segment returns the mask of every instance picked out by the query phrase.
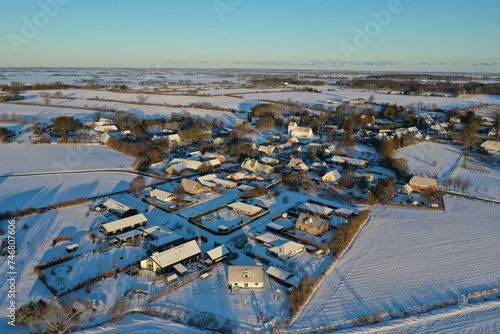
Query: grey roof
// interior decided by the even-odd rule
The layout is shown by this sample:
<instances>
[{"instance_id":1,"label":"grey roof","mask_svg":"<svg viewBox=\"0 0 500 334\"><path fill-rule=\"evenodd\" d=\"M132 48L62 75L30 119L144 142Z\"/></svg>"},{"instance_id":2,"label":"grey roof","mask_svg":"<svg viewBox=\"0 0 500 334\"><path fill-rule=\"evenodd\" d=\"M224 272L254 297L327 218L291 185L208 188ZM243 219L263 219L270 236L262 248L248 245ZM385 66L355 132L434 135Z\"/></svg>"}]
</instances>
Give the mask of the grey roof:
<instances>
[{"instance_id":1,"label":"grey roof","mask_svg":"<svg viewBox=\"0 0 500 334\"><path fill-rule=\"evenodd\" d=\"M296 222L298 224L307 225L311 228L317 230L319 230L324 223L326 222L324 219L311 215L305 213L301 213L298 218Z\"/></svg>"}]
</instances>

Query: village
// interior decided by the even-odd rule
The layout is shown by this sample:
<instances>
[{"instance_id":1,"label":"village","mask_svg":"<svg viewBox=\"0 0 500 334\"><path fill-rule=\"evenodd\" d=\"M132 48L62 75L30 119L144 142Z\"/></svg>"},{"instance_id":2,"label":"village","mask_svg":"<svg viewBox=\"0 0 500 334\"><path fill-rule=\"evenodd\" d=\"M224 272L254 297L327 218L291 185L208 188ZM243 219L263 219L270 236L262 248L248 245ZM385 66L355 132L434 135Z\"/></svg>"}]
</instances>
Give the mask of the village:
<instances>
[{"instance_id":1,"label":"village","mask_svg":"<svg viewBox=\"0 0 500 334\"><path fill-rule=\"evenodd\" d=\"M95 91L71 88L32 93L20 92L26 96L23 103L41 108L43 104L95 102L102 106L98 111L85 108L86 116L55 116L45 121L36 116L19 131L7 130L5 146L67 147L80 146L128 155L130 165L104 166L98 172L130 173L121 187L98 194L64 197L67 202L60 208L50 208L62 199L2 211L2 218L27 219L33 213L45 216L55 211L74 210L85 213L71 219L61 231L43 237L53 243L34 266L35 275L52 294L78 311L98 314L101 322L121 305L123 315L131 310L171 303L211 313L211 306L185 300L189 295L217 303L217 295L226 303L213 313L218 317L245 312L237 321L258 331L266 324L276 324L295 312L291 300L302 294L308 281L321 278L347 249L369 217L369 210L376 205L413 210L446 211L445 196L458 196L498 204L494 189L472 184L476 181L457 176L455 170L472 163L498 168L500 112L493 117L481 117L484 108L498 108L494 105L444 110L431 107L400 106L375 102L373 95L391 96L396 94L373 92L371 98L339 98L311 104L288 101L255 101L245 110L222 110L207 102L202 104L210 117L203 118L189 112L142 118L132 111L110 110L103 102L129 103L132 98L136 108L159 108L161 94L130 90L116 95L112 88ZM345 84L331 82L314 88L323 92L356 93ZM277 89L284 93L305 94L310 87L282 82ZM451 151L435 154L430 160L425 154L441 150ZM34 177L38 171L27 171L23 177ZM4 115L0 127L9 122L9 115ZM204 100L206 96L189 96L194 100ZM88 172L83 168L76 168L74 172ZM16 106L19 101L1 104ZM110 288L117 290L105 297ZM109 94L99 99L95 94ZM200 328L211 328L204 323ZM356 226L355 232L346 232Z\"/></svg>"}]
</instances>

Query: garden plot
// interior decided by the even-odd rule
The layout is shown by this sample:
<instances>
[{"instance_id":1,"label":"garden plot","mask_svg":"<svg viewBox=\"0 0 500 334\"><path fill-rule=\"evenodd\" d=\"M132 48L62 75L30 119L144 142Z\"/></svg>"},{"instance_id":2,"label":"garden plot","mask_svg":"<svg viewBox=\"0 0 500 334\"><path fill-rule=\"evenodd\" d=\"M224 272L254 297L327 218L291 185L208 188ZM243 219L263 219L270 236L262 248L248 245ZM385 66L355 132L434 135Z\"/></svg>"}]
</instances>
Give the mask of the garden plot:
<instances>
[{"instance_id":1,"label":"garden plot","mask_svg":"<svg viewBox=\"0 0 500 334\"><path fill-rule=\"evenodd\" d=\"M146 257L146 250L141 247L120 245L102 253L98 252L90 252L86 253L81 256L43 270L49 286L53 287L59 294L73 288L78 284L118 267L129 265L141 259Z\"/></svg>"},{"instance_id":2,"label":"garden plot","mask_svg":"<svg viewBox=\"0 0 500 334\"><path fill-rule=\"evenodd\" d=\"M226 207L217 211L201 217L201 223L206 226L212 230L217 231L219 225L224 225L230 230L236 227L242 223L250 219L250 217L242 213L233 211Z\"/></svg>"},{"instance_id":3,"label":"garden plot","mask_svg":"<svg viewBox=\"0 0 500 334\"><path fill-rule=\"evenodd\" d=\"M223 265L215 269L212 276L205 280L197 279L190 283L166 295L155 301L157 303L168 302L190 307L194 309L214 314L240 322L252 325L258 325L256 310L254 305L258 304L258 308L264 313L265 317L264 321L268 321L274 316L278 316L282 315L286 307L286 297L283 286L270 279L265 275L264 289L241 289L239 293L234 293L228 288L227 277L227 268ZM281 296L277 290L282 290Z\"/></svg>"},{"instance_id":4,"label":"garden plot","mask_svg":"<svg viewBox=\"0 0 500 334\"><path fill-rule=\"evenodd\" d=\"M52 240L61 236L71 236L74 242L81 242L81 250L85 251L91 245L85 243L85 233L88 228L96 228L98 224L98 218L94 215L86 216L88 209L87 205L80 205L74 207L52 211L42 214L28 216L16 219L16 245L18 249L18 254L16 258L16 270L18 274L16 284L16 306L20 306L31 300L37 301L41 298L48 300L52 298L51 294L44 284L39 279L32 269L37 265L68 254L65 249L65 245L69 245L69 241L59 244L52 248ZM8 261L0 261L0 280L6 281L8 274ZM6 293L1 293L0 298L0 305L3 309L10 301ZM0 323L0 332L9 333L10 327L6 321ZM7 224L7 220L0 221L0 226L5 232Z\"/></svg>"},{"instance_id":5,"label":"garden plot","mask_svg":"<svg viewBox=\"0 0 500 334\"><path fill-rule=\"evenodd\" d=\"M205 334L206 330L200 330L192 326L189 326L173 322L156 317L151 317L139 314L133 314L116 323L111 323L99 326L98 327L82 331L79 333L90 334L100 334L104 333L109 334L136 333L152 333L150 334L158 333L181 334Z\"/></svg>"},{"instance_id":6,"label":"garden plot","mask_svg":"<svg viewBox=\"0 0 500 334\"><path fill-rule=\"evenodd\" d=\"M293 325L294 329L302 330L346 320L365 315L372 315L377 311L382 312L420 305L471 292L499 287L500 253L498 219L500 215L500 206L455 197L445 196L447 211L416 210L383 206L377 206L372 210L370 219L344 255L328 274L301 312Z\"/></svg>"},{"instance_id":7,"label":"garden plot","mask_svg":"<svg viewBox=\"0 0 500 334\"><path fill-rule=\"evenodd\" d=\"M5 175L26 173L53 172L80 170L115 169L131 168L133 158L122 153L117 152L109 148L102 146L70 145L50 145L40 144L36 145L22 144L9 144L7 145L0 145L0 155L2 158L2 164L0 164L0 175Z\"/></svg>"},{"instance_id":8,"label":"garden plot","mask_svg":"<svg viewBox=\"0 0 500 334\"><path fill-rule=\"evenodd\" d=\"M461 148L457 146L448 145L429 142L425 142L399 149L397 152L397 158L403 158L407 160L410 173L431 177L437 173L439 183L451 175L458 163L462 154Z\"/></svg>"},{"instance_id":9,"label":"garden plot","mask_svg":"<svg viewBox=\"0 0 500 334\"><path fill-rule=\"evenodd\" d=\"M453 174L453 178L459 178L470 181L470 186L466 193L474 194L474 195L496 199L500 199L500 166L495 166L492 160L489 161L489 164L483 163L471 156L462 159L460 164ZM454 190L452 186L450 190Z\"/></svg>"},{"instance_id":10,"label":"garden plot","mask_svg":"<svg viewBox=\"0 0 500 334\"><path fill-rule=\"evenodd\" d=\"M113 192L128 190L130 181L137 176L130 173L113 173L98 172L94 173L82 173L75 174L45 175L9 177L0 178L0 188L3 196L0 199L0 212L11 211L19 209L33 208L37 208L69 200L73 200L82 197L91 197ZM148 177L145 183L149 183Z\"/></svg>"}]
</instances>

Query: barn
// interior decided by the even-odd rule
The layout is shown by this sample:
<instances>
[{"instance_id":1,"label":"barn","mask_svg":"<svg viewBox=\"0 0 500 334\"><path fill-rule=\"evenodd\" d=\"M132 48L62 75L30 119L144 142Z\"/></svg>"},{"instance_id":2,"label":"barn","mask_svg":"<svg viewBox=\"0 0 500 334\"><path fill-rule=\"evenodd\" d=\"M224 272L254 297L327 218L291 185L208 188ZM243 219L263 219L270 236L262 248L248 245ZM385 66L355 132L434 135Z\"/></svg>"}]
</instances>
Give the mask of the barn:
<instances>
[{"instance_id":1,"label":"barn","mask_svg":"<svg viewBox=\"0 0 500 334\"><path fill-rule=\"evenodd\" d=\"M409 184L413 190L428 190L430 189L435 190L437 189L437 183L436 179L419 176L413 176L409 182Z\"/></svg>"}]
</instances>

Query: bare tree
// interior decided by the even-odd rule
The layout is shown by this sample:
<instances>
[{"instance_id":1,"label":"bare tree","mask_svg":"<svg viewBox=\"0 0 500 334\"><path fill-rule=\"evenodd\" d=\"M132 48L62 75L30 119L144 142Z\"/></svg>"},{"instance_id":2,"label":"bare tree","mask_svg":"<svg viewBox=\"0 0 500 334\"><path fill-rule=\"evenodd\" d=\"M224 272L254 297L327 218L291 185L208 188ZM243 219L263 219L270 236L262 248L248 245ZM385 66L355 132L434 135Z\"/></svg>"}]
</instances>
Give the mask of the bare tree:
<instances>
[{"instance_id":1,"label":"bare tree","mask_svg":"<svg viewBox=\"0 0 500 334\"><path fill-rule=\"evenodd\" d=\"M129 186L129 191L130 193L135 195L138 197L142 196L144 194L145 184L145 179L142 175L136 177L130 181Z\"/></svg>"},{"instance_id":2,"label":"bare tree","mask_svg":"<svg viewBox=\"0 0 500 334\"><path fill-rule=\"evenodd\" d=\"M132 306L129 300L123 297L119 297L111 307L108 312L108 315L111 319L115 320L119 319L120 320L130 311Z\"/></svg>"},{"instance_id":3,"label":"bare tree","mask_svg":"<svg viewBox=\"0 0 500 334\"><path fill-rule=\"evenodd\" d=\"M145 99L145 97L141 94L136 96L138 103L142 103L140 104L144 103Z\"/></svg>"},{"instance_id":4,"label":"bare tree","mask_svg":"<svg viewBox=\"0 0 500 334\"><path fill-rule=\"evenodd\" d=\"M61 334L66 333L72 328L78 325L78 319L77 317L81 312L77 310L72 306L63 304L58 305L58 302L53 301L48 303L46 307L39 311L43 311L35 322L35 323L43 328L44 332L55 333L59 333Z\"/></svg>"},{"instance_id":5,"label":"bare tree","mask_svg":"<svg viewBox=\"0 0 500 334\"><path fill-rule=\"evenodd\" d=\"M49 106L51 101L50 94L48 92L44 91L42 92L40 92L39 95L41 97L44 99L44 104L48 106L48 104Z\"/></svg>"},{"instance_id":6,"label":"bare tree","mask_svg":"<svg viewBox=\"0 0 500 334\"><path fill-rule=\"evenodd\" d=\"M174 193L174 198L173 200L176 205L179 206L183 204L185 200L185 190L182 185L179 185L175 187L174 190L173 195Z\"/></svg>"}]
</instances>

